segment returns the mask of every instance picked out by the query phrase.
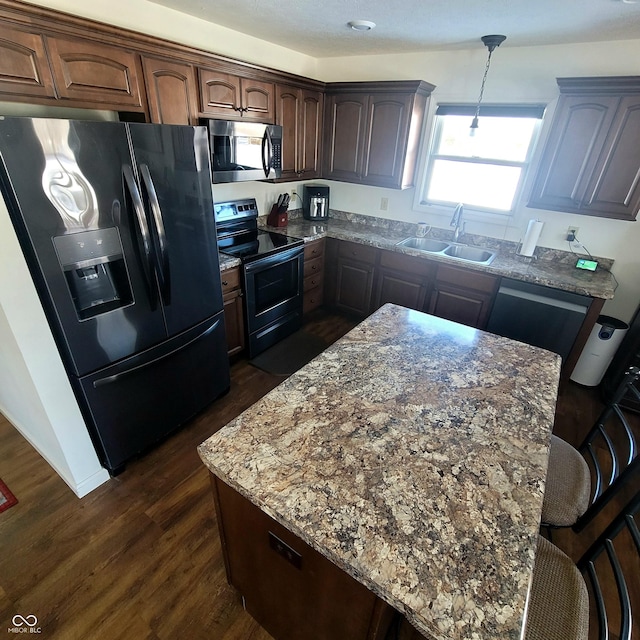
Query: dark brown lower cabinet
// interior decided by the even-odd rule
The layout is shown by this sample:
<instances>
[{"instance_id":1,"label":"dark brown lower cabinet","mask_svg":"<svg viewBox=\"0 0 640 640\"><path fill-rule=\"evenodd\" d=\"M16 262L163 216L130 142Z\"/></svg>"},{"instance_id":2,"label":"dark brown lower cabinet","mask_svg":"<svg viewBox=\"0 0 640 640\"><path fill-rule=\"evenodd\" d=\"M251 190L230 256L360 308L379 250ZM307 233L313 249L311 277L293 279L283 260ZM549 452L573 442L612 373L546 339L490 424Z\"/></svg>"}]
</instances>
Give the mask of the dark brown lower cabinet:
<instances>
[{"instance_id":1,"label":"dark brown lower cabinet","mask_svg":"<svg viewBox=\"0 0 640 640\"><path fill-rule=\"evenodd\" d=\"M389 251L381 250L375 285L374 302L374 308L378 308L386 303L391 303L417 310L424 310L432 285L433 277L436 270L436 265L425 260Z\"/></svg>"},{"instance_id":2,"label":"dark brown lower cabinet","mask_svg":"<svg viewBox=\"0 0 640 640\"><path fill-rule=\"evenodd\" d=\"M322 305L324 297L324 255L325 239L319 239L305 244L304 255L304 274L303 315L305 315Z\"/></svg>"},{"instance_id":3,"label":"dark brown lower cabinet","mask_svg":"<svg viewBox=\"0 0 640 640\"><path fill-rule=\"evenodd\" d=\"M499 285L499 278L492 275L445 265L438 265L434 286L427 309L428 313L472 327L484 329Z\"/></svg>"},{"instance_id":4,"label":"dark brown lower cabinet","mask_svg":"<svg viewBox=\"0 0 640 640\"><path fill-rule=\"evenodd\" d=\"M216 477L211 475L212 484L228 582L238 590L250 615L277 640L334 640L338 638L353 640L383 640L396 611L350 576Z\"/></svg>"},{"instance_id":5,"label":"dark brown lower cabinet","mask_svg":"<svg viewBox=\"0 0 640 640\"><path fill-rule=\"evenodd\" d=\"M339 310L364 317L372 311L374 273L378 250L374 247L346 241L333 241L327 245L327 252L328 274L332 286L327 288L327 299L330 305Z\"/></svg>"}]
</instances>

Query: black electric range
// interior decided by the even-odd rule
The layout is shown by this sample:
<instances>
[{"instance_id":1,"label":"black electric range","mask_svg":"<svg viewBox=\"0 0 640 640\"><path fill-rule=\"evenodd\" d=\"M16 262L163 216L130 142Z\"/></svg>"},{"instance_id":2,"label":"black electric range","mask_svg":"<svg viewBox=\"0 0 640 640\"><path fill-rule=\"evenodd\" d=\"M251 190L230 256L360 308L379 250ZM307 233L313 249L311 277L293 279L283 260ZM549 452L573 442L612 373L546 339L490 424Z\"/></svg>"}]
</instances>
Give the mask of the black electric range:
<instances>
[{"instance_id":1,"label":"black electric range","mask_svg":"<svg viewBox=\"0 0 640 640\"><path fill-rule=\"evenodd\" d=\"M303 245L305 240L273 232L259 230L257 225L258 209L254 198L240 200L214 204L214 210L217 228L217 241L219 251L227 255L239 258L244 262L250 262L290 248Z\"/></svg>"},{"instance_id":2,"label":"black electric range","mask_svg":"<svg viewBox=\"0 0 640 640\"><path fill-rule=\"evenodd\" d=\"M257 225L258 207L254 198L214 204L214 211L216 220L218 249L221 253L241 259L248 348L250 359L302 326L304 259L304 240L273 232L259 230Z\"/></svg>"}]
</instances>

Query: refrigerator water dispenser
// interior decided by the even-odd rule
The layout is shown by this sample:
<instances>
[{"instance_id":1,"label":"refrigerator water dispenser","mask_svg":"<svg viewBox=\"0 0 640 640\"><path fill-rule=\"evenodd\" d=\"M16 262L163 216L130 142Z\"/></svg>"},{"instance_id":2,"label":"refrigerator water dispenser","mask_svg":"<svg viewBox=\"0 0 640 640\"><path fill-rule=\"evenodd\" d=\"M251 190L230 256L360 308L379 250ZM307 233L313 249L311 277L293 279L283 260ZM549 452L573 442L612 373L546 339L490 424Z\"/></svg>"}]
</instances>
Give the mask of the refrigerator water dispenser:
<instances>
[{"instance_id":1,"label":"refrigerator water dispenser","mask_svg":"<svg viewBox=\"0 0 640 640\"><path fill-rule=\"evenodd\" d=\"M85 320L132 303L133 299L118 231L115 227L76 233L63 236L58 236L53 239L59 261L62 267L79 320Z\"/></svg>"}]
</instances>

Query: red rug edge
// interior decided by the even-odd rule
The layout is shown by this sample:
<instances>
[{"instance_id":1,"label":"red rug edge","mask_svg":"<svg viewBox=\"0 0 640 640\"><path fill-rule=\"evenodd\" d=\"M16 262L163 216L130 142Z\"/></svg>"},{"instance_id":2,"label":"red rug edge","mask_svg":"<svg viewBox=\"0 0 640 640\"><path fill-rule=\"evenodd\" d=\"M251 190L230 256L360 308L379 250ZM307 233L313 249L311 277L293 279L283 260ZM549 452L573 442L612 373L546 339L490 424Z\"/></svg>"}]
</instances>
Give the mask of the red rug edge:
<instances>
[{"instance_id":1,"label":"red rug edge","mask_svg":"<svg viewBox=\"0 0 640 640\"><path fill-rule=\"evenodd\" d=\"M6 499L6 503L0 504L0 513L8 509L18 503L17 499L2 480L0 480L0 490Z\"/></svg>"}]
</instances>

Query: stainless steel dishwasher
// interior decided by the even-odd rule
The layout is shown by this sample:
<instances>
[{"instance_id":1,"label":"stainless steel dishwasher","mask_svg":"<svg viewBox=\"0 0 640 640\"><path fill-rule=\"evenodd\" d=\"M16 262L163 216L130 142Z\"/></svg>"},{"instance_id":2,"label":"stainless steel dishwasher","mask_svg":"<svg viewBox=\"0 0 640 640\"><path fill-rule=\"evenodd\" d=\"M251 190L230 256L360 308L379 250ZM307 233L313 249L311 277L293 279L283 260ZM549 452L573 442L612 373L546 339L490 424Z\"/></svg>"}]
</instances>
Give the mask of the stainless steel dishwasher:
<instances>
[{"instance_id":1,"label":"stainless steel dishwasher","mask_svg":"<svg viewBox=\"0 0 640 640\"><path fill-rule=\"evenodd\" d=\"M564 361L570 352L592 300L589 296L564 291L548 287L503 277L490 315L487 327L487 331L532 345L544 348L561 355Z\"/></svg>"}]
</instances>

